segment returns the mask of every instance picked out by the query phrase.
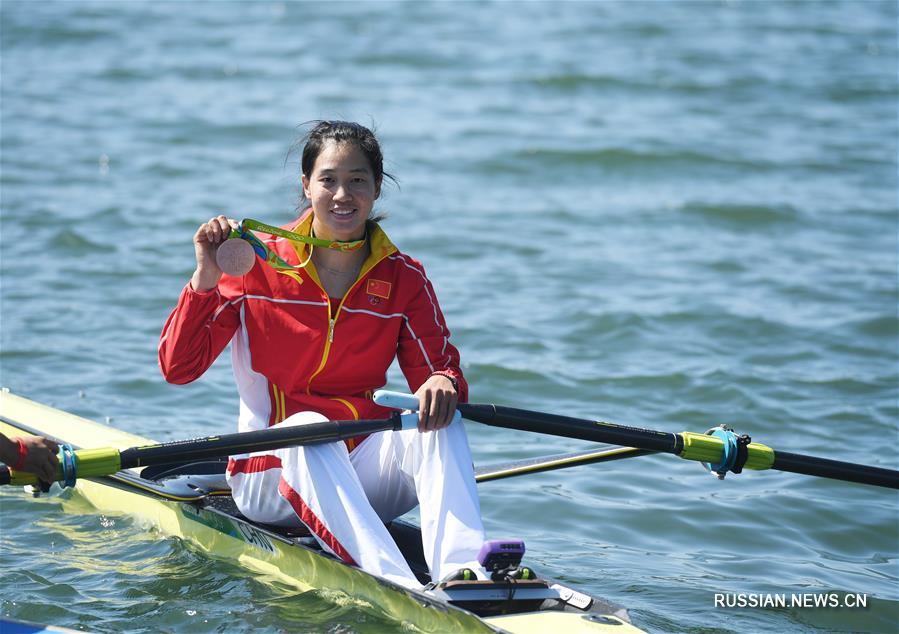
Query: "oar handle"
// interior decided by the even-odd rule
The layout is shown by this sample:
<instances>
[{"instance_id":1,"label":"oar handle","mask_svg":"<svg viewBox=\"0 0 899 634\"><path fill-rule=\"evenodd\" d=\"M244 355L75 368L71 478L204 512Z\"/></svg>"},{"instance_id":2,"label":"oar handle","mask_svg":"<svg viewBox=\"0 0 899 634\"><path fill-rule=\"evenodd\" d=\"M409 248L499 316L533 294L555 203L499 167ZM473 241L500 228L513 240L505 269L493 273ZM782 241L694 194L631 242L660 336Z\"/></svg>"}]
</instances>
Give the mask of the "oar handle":
<instances>
[{"instance_id":1,"label":"oar handle","mask_svg":"<svg viewBox=\"0 0 899 634\"><path fill-rule=\"evenodd\" d=\"M396 409L415 411L419 410L419 399L414 395L387 390L377 390L374 394L373 398L376 404Z\"/></svg>"},{"instance_id":2,"label":"oar handle","mask_svg":"<svg viewBox=\"0 0 899 634\"><path fill-rule=\"evenodd\" d=\"M378 404L383 406L401 410L409 410L416 413L419 410L420 404L418 397L409 394L386 390L377 390L373 396L373 400ZM465 406L460 404L454 414L451 423L459 422L464 414L460 409Z\"/></svg>"}]
</instances>

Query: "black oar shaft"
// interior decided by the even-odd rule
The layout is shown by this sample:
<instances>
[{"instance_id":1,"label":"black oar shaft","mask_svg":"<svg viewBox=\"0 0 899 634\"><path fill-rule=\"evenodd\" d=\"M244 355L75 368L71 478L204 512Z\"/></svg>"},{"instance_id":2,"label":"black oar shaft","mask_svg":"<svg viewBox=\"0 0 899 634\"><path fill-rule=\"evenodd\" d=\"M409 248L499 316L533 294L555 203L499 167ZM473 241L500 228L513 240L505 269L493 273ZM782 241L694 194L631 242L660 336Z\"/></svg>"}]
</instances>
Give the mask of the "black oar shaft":
<instances>
[{"instance_id":1,"label":"black oar shaft","mask_svg":"<svg viewBox=\"0 0 899 634\"><path fill-rule=\"evenodd\" d=\"M398 412L387 419L314 422L296 426L281 427L134 447L119 451L112 447L75 450L72 456L73 465L64 466L65 458L60 464L57 481L73 481L77 477L96 477L110 475L122 469L187 461L194 461L265 450L273 450L285 447L338 441L381 431L403 429L403 418ZM32 474L12 471L7 465L0 465L0 485L15 484L33 484L38 481ZM410 424L417 423L417 416L413 415Z\"/></svg>"},{"instance_id":2,"label":"black oar shaft","mask_svg":"<svg viewBox=\"0 0 899 634\"><path fill-rule=\"evenodd\" d=\"M721 441L705 435L686 432L678 434L657 431L488 404L461 404L459 408L464 418L493 426L626 446L647 450L675 454L687 459L713 463L720 462L723 454ZM751 469L772 469L890 488L899 490L899 471L778 451L756 443L748 445L749 459L745 466Z\"/></svg>"},{"instance_id":3,"label":"black oar shaft","mask_svg":"<svg viewBox=\"0 0 899 634\"><path fill-rule=\"evenodd\" d=\"M401 420L398 413L388 419L373 420L327 421L309 423L298 426L280 427L254 431L235 433L135 447L120 451L122 469L143 466L163 464L185 460L201 460L241 453L250 453L257 450L271 450L301 444L305 445L340 440L387 430L397 430L401 428Z\"/></svg>"},{"instance_id":4,"label":"black oar shaft","mask_svg":"<svg viewBox=\"0 0 899 634\"><path fill-rule=\"evenodd\" d=\"M786 452L776 451L772 469L795 473L829 478L896 489L899 489L899 472L893 470L867 465L862 465Z\"/></svg>"},{"instance_id":5,"label":"black oar shaft","mask_svg":"<svg viewBox=\"0 0 899 634\"><path fill-rule=\"evenodd\" d=\"M462 404L458 406L464 418L494 426L632 447L653 451L678 454L682 448L681 438L676 434L563 416L488 404Z\"/></svg>"}]
</instances>

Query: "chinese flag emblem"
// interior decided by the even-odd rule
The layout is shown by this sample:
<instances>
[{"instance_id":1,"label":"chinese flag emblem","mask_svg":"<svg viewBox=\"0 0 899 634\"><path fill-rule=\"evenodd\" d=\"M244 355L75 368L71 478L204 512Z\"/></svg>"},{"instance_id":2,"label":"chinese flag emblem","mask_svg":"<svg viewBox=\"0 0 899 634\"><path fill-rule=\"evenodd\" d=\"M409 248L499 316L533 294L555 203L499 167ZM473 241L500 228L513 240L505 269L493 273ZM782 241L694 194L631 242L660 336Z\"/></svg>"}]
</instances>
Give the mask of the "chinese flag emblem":
<instances>
[{"instance_id":1,"label":"chinese flag emblem","mask_svg":"<svg viewBox=\"0 0 899 634\"><path fill-rule=\"evenodd\" d=\"M389 282L373 279L369 279L367 282L366 293L370 295L384 299L389 299L392 284Z\"/></svg>"}]
</instances>

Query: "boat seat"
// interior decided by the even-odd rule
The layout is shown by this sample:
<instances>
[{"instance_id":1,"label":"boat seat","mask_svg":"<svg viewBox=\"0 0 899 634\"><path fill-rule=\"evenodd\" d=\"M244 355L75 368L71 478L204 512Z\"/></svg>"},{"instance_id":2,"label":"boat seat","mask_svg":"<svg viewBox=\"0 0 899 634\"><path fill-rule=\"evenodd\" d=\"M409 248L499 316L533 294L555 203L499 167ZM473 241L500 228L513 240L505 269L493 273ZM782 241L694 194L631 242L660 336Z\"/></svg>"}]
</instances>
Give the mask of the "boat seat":
<instances>
[{"instance_id":1,"label":"boat seat","mask_svg":"<svg viewBox=\"0 0 899 634\"><path fill-rule=\"evenodd\" d=\"M190 498L204 506L242 520L248 520L239 510L230 495L231 491L225 476L227 459L149 466L144 468L139 475L142 479L152 481L158 488L160 494L175 497ZM303 541L306 546L320 548L306 526L288 527L253 522L256 526L284 537Z\"/></svg>"}]
</instances>

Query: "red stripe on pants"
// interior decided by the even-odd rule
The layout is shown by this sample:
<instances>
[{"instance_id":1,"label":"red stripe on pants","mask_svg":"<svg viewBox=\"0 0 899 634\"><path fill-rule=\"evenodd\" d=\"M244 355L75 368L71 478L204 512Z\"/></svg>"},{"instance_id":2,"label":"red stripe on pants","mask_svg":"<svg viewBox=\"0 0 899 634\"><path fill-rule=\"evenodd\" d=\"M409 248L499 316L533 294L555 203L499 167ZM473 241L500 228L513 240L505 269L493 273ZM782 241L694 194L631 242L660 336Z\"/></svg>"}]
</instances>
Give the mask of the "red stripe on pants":
<instances>
[{"instance_id":1,"label":"red stripe on pants","mask_svg":"<svg viewBox=\"0 0 899 634\"><path fill-rule=\"evenodd\" d=\"M289 486L282 477L279 483L279 493L292 507L297 515L306 526L317 536L339 557L347 564L356 565L356 563L350 555L334 536L305 503L297 492Z\"/></svg>"}]
</instances>

